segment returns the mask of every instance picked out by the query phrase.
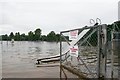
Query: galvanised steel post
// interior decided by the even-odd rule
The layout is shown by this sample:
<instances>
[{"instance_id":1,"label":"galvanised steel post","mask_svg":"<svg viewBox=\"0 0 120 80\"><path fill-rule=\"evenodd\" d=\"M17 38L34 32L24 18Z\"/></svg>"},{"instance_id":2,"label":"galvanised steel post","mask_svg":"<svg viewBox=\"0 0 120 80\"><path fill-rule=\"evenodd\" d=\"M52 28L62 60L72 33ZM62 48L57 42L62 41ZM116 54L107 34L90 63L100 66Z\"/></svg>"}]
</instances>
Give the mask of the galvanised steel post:
<instances>
[{"instance_id":1,"label":"galvanised steel post","mask_svg":"<svg viewBox=\"0 0 120 80\"><path fill-rule=\"evenodd\" d=\"M62 68L61 70L62 66L61 68L62 62L62 33L60 31L60 80L62 80Z\"/></svg>"}]
</instances>

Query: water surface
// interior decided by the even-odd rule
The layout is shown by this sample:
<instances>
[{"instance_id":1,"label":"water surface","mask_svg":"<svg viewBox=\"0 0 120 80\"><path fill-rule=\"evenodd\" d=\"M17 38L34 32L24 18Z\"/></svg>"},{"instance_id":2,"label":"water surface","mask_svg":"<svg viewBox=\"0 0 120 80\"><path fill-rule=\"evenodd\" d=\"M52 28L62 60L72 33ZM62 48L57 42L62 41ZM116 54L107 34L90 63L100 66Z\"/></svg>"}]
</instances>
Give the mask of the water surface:
<instances>
[{"instance_id":1,"label":"water surface","mask_svg":"<svg viewBox=\"0 0 120 80\"><path fill-rule=\"evenodd\" d=\"M43 68L43 70L39 68L37 68L35 64L37 59L42 57L46 57L55 55L59 54L59 43L53 42L40 42L20 41L16 41L12 44L10 41L6 42L8 41L3 41L2 45L1 43L2 59L2 77L40 77L39 74L39 73L43 73L47 75L47 72L46 74ZM58 72L56 72L57 74L54 76L49 75L48 77L58 77L58 76L59 68L57 68L57 70ZM45 75L42 75L42 77L45 77ZM32 74L33 72L34 74L34 75Z\"/></svg>"}]
</instances>

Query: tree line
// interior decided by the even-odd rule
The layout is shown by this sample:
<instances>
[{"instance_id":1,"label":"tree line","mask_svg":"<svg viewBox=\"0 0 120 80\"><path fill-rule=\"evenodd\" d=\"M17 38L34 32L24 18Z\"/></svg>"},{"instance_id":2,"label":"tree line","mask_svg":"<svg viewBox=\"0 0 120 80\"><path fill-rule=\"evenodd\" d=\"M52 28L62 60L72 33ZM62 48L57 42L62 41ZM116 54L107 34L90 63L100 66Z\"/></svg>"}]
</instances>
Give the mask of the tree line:
<instances>
[{"instance_id":1,"label":"tree line","mask_svg":"<svg viewBox=\"0 0 120 80\"><path fill-rule=\"evenodd\" d=\"M7 41L11 41L9 40L14 39L16 41L58 41L56 42L60 41L60 34L57 34L53 31L52 30L49 34L45 35L41 35L42 30L39 28L38 28L34 31L29 31L27 35L24 33L20 34L20 32L13 33L12 31L8 36L7 34L3 35L2 36L2 40Z\"/></svg>"},{"instance_id":2,"label":"tree line","mask_svg":"<svg viewBox=\"0 0 120 80\"><path fill-rule=\"evenodd\" d=\"M16 41L52 41L50 42L54 41L59 42L60 40L60 34L57 34L53 31L52 31L46 35L41 35L41 31L42 32L40 28L38 28L34 31L29 31L27 35L23 33L21 35L20 32L16 32L15 35L12 31L8 36L7 34L3 35L2 36L2 40L7 41L12 40L10 39L14 39ZM113 24L106 25L108 26L107 29L108 27L107 31L107 35L108 41L111 41L111 30L113 30L114 28L115 31L120 30L120 21L115 21L117 22L113 22L115 23ZM94 45L98 44L97 43L97 30L95 33L90 36L93 38L89 39L89 41L90 43ZM91 30L90 30L85 34L81 40L81 41L85 39L84 38L88 36L93 30L92 28ZM68 40L69 42L69 37L68 36L63 36ZM64 41L66 40L62 37L61 36L62 41ZM114 25L115 24L119 27L114 27Z\"/></svg>"}]
</instances>

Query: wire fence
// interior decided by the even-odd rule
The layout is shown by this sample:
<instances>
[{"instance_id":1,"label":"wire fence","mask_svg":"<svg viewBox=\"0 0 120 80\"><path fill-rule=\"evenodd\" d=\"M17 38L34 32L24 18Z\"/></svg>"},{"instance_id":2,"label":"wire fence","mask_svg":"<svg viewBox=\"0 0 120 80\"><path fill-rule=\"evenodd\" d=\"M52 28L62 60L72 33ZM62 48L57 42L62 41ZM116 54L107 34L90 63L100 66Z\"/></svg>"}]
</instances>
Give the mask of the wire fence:
<instances>
[{"instance_id":1,"label":"wire fence","mask_svg":"<svg viewBox=\"0 0 120 80\"><path fill-rule=\"evenodd\" d=\"M79 71L77 72L80 73L88 78L96 78L97 76L97 58L98 46L98 42L97 37L98 39L97 32L97 26L93 26L95 27L85 27L80 29L72 30L74 31L78 30L78 36L76 40L72 40L72 41L65 37L68 36L69 36L71 31L68 31L64 33L62 33L63 40L61 41L65 41L60 45L63 45L65 44L66 41L68 43L67 47L67 51L65 55L65 56L60 57L62 58L62 59L61 63L66 66L73 69L73 71L75 70ZM77 58L76 56L71 56L70 53L69 47L71 47L72 46L78 46L78 54ZM61 50L63 51L60 53L64 54L63 52L65 51ZM62 49L64 48L61 46Z\"/></svg>"},{"instance_id":2,"label":"wire fence","mask_svg":"<svg viewBox=\"0 0 120 80\"><path fill-rule=\"evenodd\" d=\"M108 44L107 55L107 67L106 65L107 69L107 73L111 73L109 74L107 74L107 78L116 78L120 79L120 24L119 26L120 23L113 23L112 26L108 26L107 28L108 34L108 38L107 36L108 40Z\"/></svg>"},{"instance_id":3,"label":"wire fence","mask_svg":"<svg viewBox=\"0 0 120 80\"><path fill-rule=\"evenodd\" d=\"M61 59L60 63L62 67L61 68L63 67L74 74L75 74L80 78L119 78L120 76L120 54L119 56L120 52L118 49L120 49L120 28L118 25L114 24L111 26L104 24L102 25L97 25L88 27L86 26L82 28L65 31L62 31L61 34L60 52L60 55L63 55L64 53L64 56L61 56L60 61ZM78 35L76 39L74 40L70 40L70 36L71 32L75 32L73 31L78 31L77 35ZM73 56L75 55L71 55L71 49L72 47L77 49L79 50L75 53L72 53L77 55ZM64 69L61 69L60 73L60 77L63 77L62 72L65 74L63 75L68 75L63 71L61 71ZM66 44L66 48L65 46Z\"/></svg>"}]
</instances>

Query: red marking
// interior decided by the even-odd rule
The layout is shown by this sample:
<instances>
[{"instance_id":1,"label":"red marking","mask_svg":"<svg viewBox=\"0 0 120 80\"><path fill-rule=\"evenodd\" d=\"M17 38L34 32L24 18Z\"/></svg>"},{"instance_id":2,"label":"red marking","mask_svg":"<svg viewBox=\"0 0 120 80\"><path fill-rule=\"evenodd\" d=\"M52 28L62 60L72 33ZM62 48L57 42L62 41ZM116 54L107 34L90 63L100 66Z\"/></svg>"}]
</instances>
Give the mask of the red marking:
<instances>
[{"instance_id":1,"label":"red marking","mask_svg":"<svg viewBox=\"0 0 120 80\"><path fill-rule=\"evenodd\" d=\"M71 52L75 52L79 49L72 48L70 48Z\"/></svg>"},{"instance_id":2,"label":"red marking","mask_svg":"<svg viewBox=\"0 0 120 80\"><path fill-rule=\"evenodd\" d=\"M70 34L72 36L76 36L77 35L77 31L71 31Z\"/></svg>"}]
</instances>

